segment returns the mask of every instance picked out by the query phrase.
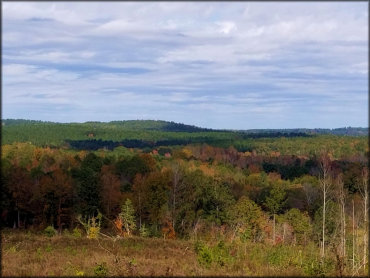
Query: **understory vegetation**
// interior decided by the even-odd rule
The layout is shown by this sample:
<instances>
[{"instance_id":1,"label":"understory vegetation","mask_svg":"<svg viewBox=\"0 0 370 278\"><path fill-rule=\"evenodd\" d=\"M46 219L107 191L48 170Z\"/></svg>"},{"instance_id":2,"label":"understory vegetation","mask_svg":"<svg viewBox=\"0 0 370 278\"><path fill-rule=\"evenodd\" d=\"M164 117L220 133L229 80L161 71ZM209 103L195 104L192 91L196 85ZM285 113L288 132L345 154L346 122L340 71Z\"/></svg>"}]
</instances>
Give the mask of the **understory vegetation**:
<instances>
[{"instance_id":1,"label":"understory vegetation","mask_svg":"<svg viewBox=\"0 0 370 278\"><path fill-rule=\"evenodd\" d=\"M323 265L319 261L317 247L312 244L308 246L278 245L274 246L268 244L234 241L230 241L221 236L206 240L182 240L178 239L168 240L161 238L146 238L135 236L120 239L115 241L106 238L88 239L84 234L80 237L66 231L59 235L49 237L39 232L32 231L16 231L7 229L2 231L3 276L105 276L215 276L220 275L243 276L310 276L335 275L335 258L328 258Z\"/></svg>"}]
</instances>

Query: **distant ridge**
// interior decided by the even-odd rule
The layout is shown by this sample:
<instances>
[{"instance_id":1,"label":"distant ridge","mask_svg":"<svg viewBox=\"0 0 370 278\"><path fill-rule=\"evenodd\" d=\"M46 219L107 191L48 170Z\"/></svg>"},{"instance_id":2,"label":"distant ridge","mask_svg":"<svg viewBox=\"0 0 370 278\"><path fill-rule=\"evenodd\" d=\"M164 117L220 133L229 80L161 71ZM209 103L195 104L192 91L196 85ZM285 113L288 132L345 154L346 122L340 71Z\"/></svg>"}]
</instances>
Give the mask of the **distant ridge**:
<instances>
[{"instance_id":1,"label":"distant ridge","mask_svg":"<svg viewBox=\"0 0 370 278\"><path fill-rule=\"evenodd\" d=\"M88 125L92 125L98 127L109 126L114 127L114 126L129 130L139 130L175 132L232 132L239 132L243 134L256 136L257 135L267 135L280 133L281 135L288 134L301 134L312 135L329 134L336 135L359 136L367 136L369 132L369 128L359 127L343 127L330 129L320 128L304 128L282 129L256 129L236 130L218 129L204 128L171 121L155 120L128 120L104 122L94 121L90 121L82 123L70 122L72 123L60 123L56 122L35 120L17 119L2 119L2 126L31 125L79 125L83 126Z\"/></svg>"},{"instance_id":2,"label":"distant ridge","mask_svg":"<svg viewBox=\"0 0 370 278\"><path fill-rule=\"evenodd\" d=\"M310 135L328 134L337 135L360 136L364 136L368 135L369 131L369 129L368 128L358 127L343 127L339 128L327 129L322 128L318 128L310 129L306 128L286 129L257 129L243 130L239 130L239 132L243 132L248 134L269 133L274 133L278 132L287 133L302 133Z\"/></svg>"},{"instance_id":3,"label":"distant ridge","mask_svg":"<svg viewBox=\"0 0 370 278\"><path fill-rule=\"evenodd\" d=\"M18 119L2 119L3 126L28 125L84 125L107 126L117 126L121 127L125 129L134 130L157 130L162 131L185 132L194 132L213 131L213 129L205 128L198 127L181 123L176 123L172 121L154 120L135 120L115 121L105 122L93 121L89 121L82 123L70 122L72 123L64 123L45 121L34 120Z\"/></svg>"}]
</instances>

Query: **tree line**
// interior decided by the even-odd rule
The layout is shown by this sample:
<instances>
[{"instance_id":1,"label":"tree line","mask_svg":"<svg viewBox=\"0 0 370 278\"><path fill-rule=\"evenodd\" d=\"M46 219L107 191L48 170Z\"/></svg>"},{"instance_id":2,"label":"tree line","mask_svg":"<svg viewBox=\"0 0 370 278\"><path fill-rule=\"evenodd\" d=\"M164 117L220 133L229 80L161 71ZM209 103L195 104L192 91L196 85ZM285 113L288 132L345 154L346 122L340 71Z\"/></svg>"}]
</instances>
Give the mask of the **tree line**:
<instances>
[{"instance_id":1,"label":"tree line","mask_svg":"<svg viewBox=\"0 0 370 278\"><path fill-rule=\"evenodd\" d=\"M102 149L94 152L55 148L41 148L26 142L3 146L2 157L2 181L3 187L1 201L3 225L21 229L43 229L50 225L59 230L70 229L96 218L99 214L103 215L102 226L106 229L119 227L124 234L141 234L144 228L148 236L174 238L207 237L213 234L222 233L229 238L253 242L262 242L274 245L283 244L308 246L313 243L319 249L322 262L334 258L335 266L341 274L350 269L355 273L365 268L367 263L368 207L368 165L363 156L335 159L329 151L310 156L282 155L276 152L265 155L254 152L240 152L233 147L225 148L211 146L206 144L169 148L164 152L155 151L145 152L120 146L112 151Z\"/></svg>"}]
</instances>

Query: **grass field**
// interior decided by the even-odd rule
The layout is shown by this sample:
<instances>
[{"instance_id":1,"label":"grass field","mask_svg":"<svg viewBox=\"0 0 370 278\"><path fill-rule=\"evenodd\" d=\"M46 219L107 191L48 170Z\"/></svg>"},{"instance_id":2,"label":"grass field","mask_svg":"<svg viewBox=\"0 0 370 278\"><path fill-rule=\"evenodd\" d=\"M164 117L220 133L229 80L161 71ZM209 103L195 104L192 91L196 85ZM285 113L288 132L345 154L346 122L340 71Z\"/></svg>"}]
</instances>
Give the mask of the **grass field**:
<instances>
[{"instance_id":1,"label":"grass field","mask_svg":"<svg viewBox=\"0 0 370 278\"><path fill-rule=\"evenodd\" d=\"M70 234L59 235L49 238L42 234L9 230L3 230L2 235L2 276L9 276L213 276L217 275L230 276L303 276L324 274L310 260L317 250L313 247L291 246L273 246L262 244L244 243L226 242L200 243L190 240L166 240L159 238L146 238L136 237L126 238L114 241L110 239L88 239L84 237L77 238ZM331 271L327 270L325 274L329 276Z\"/></svg>"}]
</instances>

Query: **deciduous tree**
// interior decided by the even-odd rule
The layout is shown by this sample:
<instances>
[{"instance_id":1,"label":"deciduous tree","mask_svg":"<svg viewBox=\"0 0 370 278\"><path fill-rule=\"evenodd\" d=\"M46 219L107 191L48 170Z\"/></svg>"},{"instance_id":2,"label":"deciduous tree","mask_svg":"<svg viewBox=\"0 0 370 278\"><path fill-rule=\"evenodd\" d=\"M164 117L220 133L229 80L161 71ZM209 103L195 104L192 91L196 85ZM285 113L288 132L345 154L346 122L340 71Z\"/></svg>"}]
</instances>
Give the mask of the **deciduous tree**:
<instances>
[{"instance_id":1,"label":"deciduous tree","mask_svg":"<svg viewBox=\"0 0 370 278\"><path fill-rule=\"evenodd\" d=\"M265 205L273 216L273 242L275 245L276 235L276 214L280 212L281 209L284 205L286 201L286 191L282 184L277 184L273 186L269 192L269 193L265 200Z\"/></svg>"}]
</instances>

